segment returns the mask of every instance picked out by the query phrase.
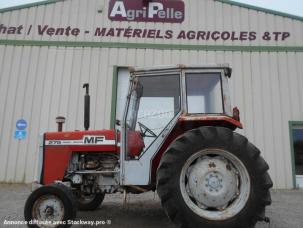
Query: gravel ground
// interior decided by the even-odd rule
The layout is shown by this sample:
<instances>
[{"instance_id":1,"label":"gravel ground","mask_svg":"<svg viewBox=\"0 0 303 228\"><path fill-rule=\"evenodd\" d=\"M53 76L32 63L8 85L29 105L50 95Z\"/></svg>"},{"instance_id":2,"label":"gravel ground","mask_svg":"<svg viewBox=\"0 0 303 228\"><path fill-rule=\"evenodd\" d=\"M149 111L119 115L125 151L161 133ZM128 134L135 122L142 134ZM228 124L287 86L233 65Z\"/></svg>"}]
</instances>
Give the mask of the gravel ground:
<instances>
[{"instance_id":1,"label":"gravel ground","mask_svg":"<svg viewBox=\"0 0 303 228\"><path fill-rule=\"evenodd\" d=\"M106 224L101 227L122 228L154 228L159 227L172 228L174 227L166 216L160 204L158 196L153 193L146 193L139 195L135 195L129 194L127 198L127 203L124 205L123 194L107 195L101 207L97 210L92 212L78 212L77 220L88 221L88 220L97 221L102 221ZM271 224L258 223L256 228L265 228L269 227L274 228L303 228L303 191L293 190L274 190L272 193L273 204L267 209L267 216L271 219ZM23 220L23 209L25 201L30 193L30 187L27 185L20 185L16 184L12 185L0 184L0 227L16 227L20 228L26 226L18 225L4 225L2 221L6 220L10 221ZM89 227L88 225L76 226L79 227Z\"/></svg>"}]
</instances>

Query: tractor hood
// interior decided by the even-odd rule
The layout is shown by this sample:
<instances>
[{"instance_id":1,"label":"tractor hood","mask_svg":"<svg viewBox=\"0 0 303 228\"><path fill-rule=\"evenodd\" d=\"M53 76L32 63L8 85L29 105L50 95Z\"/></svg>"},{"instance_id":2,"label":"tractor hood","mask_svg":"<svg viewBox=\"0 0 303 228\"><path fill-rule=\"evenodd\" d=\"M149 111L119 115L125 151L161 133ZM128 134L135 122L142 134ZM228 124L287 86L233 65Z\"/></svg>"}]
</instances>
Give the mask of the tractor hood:
<instances>
[{"instance_id":1,"label":"tractor hood","mask_svg":"<svg viewBox=\"0 0 303 228\"><path fill-rule=\"evenodd\" d=\"M78 153L84 152L91 153L95 152L114 153L118 152L115 130L102 130L98 131L85 131L63 132L52 132L44 134L43 146L41 146L38 175L40 175L40 184L48 184L52 183L57 180L62 180L69 163L69 161L73 152Z\"/></svg>"},{"instance_id":2,"label":"tractor hood","mask_svg":"<svg viewBox=\"0 0 303 228\"><path fill-rule=\"evenodd\" d=\"M98 131L85 131L63 132L53 132L45 133L43 143L40 147L40 154L39 174L40 179L39 183L44 185L52 183L57 180L62 180L68 166L72 153L102 153L119 154L120 150L120 139L121 135L114 130L100 130ZM144 144L139 131L133 131L129 133L129 138L130 145L128 149L130 151L129 156L134 157L138 157L143 150Z\"/></svg>"},{"instance_id":3,"label":"tractor hood","mask_svg":"<svg viewBox=\"0 0 303 228\"><path fill-rule=\"evenodd\" d=\"M58 146L77 147L71 151L78 151L83 149L86 151L95 150L97 145L98 150L100 150L100 147L104 147L109 151L116 151L116 135L115 130L100 130L98 131L85 131L63 132L55 132L45 133L44 140L44 144L46 147L51 146ZM104 150L105 148L101 148Z\"/></svg>"}]
</instances>

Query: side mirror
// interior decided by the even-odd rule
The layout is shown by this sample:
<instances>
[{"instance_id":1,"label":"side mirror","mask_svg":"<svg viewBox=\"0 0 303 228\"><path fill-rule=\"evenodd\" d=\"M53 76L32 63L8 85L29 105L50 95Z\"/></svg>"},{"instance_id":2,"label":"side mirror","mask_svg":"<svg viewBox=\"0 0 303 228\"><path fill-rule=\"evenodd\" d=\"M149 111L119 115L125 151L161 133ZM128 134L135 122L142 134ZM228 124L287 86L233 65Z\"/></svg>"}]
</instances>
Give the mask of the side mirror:
<instances>
[{"instance_id":1,"label":"side mirror","mask_svg":"<svg viewBox=\"0 0 303 228\"><path fill-rule=\"evenodd\" d=\"M138 98L141 98L143 94L143 87L140 83L138 79L139 78L135 78L134 85L133 89L136 91Z\"/></svg>"},{"instance_id":2,"label":"side mirror","mask_svg":"<svg viewBox=\"0 0 303 228\"><path fill-rule=\"evenodd\" d=\"M120 120L116 120L115 124L118 126L121 126L121 121Z\"/></svg>"},{"instance_id":3,"label":"side mirror","mask_svg":"<svg viewBox=\"0 0 303 228\"><path fill-rule=\"evenodd\" d=\"M228 67L224 69L224 73L226 77L227 76L229 78L231 78L232 70L233 69Z\"/></svg>"},{"instance_id":4,"label":"side mirror","mask_svg":"<svg viewBox=\"0 0 303 228\"><path fill-rule=\"evenodd\" d=\"M233 119L238 120L236 121L240 121L240 112L238 108L236 107L234 107L233 110Z\"/></svg>"},{"instance_id":5,"label":"side mirror","mask_svg":"<svg viewBox=\"0 0 303 228\"><path fill-rule=\"evenodd\" d=\"M141 98L143 94L143 87L140 83L140 85L137 89L138 98Z\"/></svg>"}]
</instances>

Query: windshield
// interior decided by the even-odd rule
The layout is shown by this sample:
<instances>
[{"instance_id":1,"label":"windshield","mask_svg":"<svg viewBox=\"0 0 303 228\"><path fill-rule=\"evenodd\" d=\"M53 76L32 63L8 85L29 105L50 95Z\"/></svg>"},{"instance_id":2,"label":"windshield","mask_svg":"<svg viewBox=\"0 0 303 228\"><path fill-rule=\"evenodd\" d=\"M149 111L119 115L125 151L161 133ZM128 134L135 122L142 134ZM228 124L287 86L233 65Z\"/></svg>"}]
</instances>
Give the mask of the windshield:
<instances>
[{"instance_id":1,"label":"windshield","mask_svg":"<svg viewBox=\"0 0 303 228\"><path fill-rule=\"evenodd\" d=\"M180 74L169 74L171 75L142 76L135 78L131 92L126 119L126 127L128 131L135 131L140 132L144 145L142 152L146 150L159 135L180 110L181 95L180 94ZM125 141L128 143L132 142L135 140L129 139ZM129 138L130 134L127 134Z\"/></svg>"}]
</instances>

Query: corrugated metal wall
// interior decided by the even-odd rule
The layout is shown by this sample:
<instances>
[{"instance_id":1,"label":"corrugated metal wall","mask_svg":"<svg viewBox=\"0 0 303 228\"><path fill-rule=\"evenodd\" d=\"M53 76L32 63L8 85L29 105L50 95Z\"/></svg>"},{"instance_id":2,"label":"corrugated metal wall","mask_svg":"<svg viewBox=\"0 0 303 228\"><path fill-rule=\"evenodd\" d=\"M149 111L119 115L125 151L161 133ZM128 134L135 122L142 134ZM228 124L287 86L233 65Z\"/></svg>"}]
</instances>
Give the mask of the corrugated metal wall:
<instances>
[{"instance_id":1,"label":"corrugated metal wall","mask_svg":"<svg viewBox=\"0 0 303 228\"><path fill-rule=\"evenodd\" d=\"M37 164L38 144L38 135L44 132L56 130L55 117L59 115L67 116L66 130L83 129L83 96L82 83L87 82L91 83L91 126L95 129L109 128L111 112L113 69L114 65L132 65L145 66L156 65L216 63L230 63L234 71L231 81L231 93L234 105L239 107L245 128L242 132L261 149L271 168L270 172L277 188L292 188L292 180L288 120L303 120L303 77L302 52L231 52L137 49L82 48L13 46L0 45L0 182L32 182ZM130 23L132 27L171 29L177 31L181 29L228 30L255 30L261 32L265 30L288 30L294 35L283 46L303 46L303 23L298 21L271 15L209 0L191 0L186 7L186 20L182 25L174 24ZM107 1L87 0L67 0L62 2L4 13L0 14L0 23L12 25L38 23L61 26L70 25L93 30L96 26L128 27L128 23L109 22L107 18ZM247 45L281 45L277 42L266 43L260 40L253 43L241 42L207 42L171 40L159 41L149 39L101 38L80 36L76 38L52 38L35 36L0 35L0 39L10 39L86 41L104 41L160 43L190 44ZM25 118L29 122L27 139L23 141L13 140L16 119ZM103 8L104 13L98 14L96 9Z\"/></svg>"},{"instance_id":2,"label":"corrugated metal wall","mask_svg":"<svg viewBox=\"0 0 303 228\"><path fill-rule=\"evenodd\" d=\"M222 52L153 50L107 49L82 49L64 48L0 46L1 79L0 84L0 114L1 118L0 127L1 131L0 146L0 180L8 182L28 182L32 181L37 160L38 146L38 135L45 131L56 131L55 116L62 115L67 117L66 130L83 129L83 92L81 84L88 81L91 85L92 129L108 128L110 124L111 96L111 85L113 77L113 65L154 65L183 63L188 64L227 62L231 64L234 70L233 76L231 80L231 93L233 100L233 104L238 106L241 111L245 129L243 133L262 150L264 156L271 168L270 172L274 180L276 187L292 187L290 152L288 125L289 120L303 120L303 91L301 87L303 83L303 67L301 63L303 53L270 53ZM15 120L23 118L29 121L28 138L24 141L17 141L12 138L15 127Z\"/></svg>"},{"instance_id":3,"label":"corrugated metal wall","mask_svg":"<svg viewBox=\"0 0 303 228\"><path fill-rule=\"evenodd\" d=\"M29 25L33 25L32 30L28 36L26 32L20 35L4 34L0 34L0 39L34 40L71 41L119 42L142 43L177 44L221 45L238 45L249 46L253 45L276 46L302 46L303 40L303 22L284 17L274 15L259 11L247 9L213 0L195 0L185 1L185 21L181 24L161 23L129 22L124 22L110 21L108 18L108 0L66 0L50 4L18 10L8 12L0 14L0 20L2 24L13 26L24 25L24 30L28 32ZM135 28L165 30L172 30L175 35L173 39L128 38L107 36L103 37L94 36L95 27L118 28ZM181 30L189 31L191 30L195 31L199 30L206 31L234 31L238 34L242 31L255 31L258 35L256 40L252 42L250 41L230 40L226 41L220 40L215 41L211 40L207 41L193 39L189 40L176 39L177 35ZM71 26L71 28L78 28L82 31L77 37L69 36L58 36L38 35L38 25L46 25L57 28ZM282 32L287 31L291 33L291 37L286 41L264 41L262 38L262 33L267 32ZM88 34L84 33L85 30L91 31ZM99 13L100 9L103 13Z\"/></svg>"}]
</instances>

